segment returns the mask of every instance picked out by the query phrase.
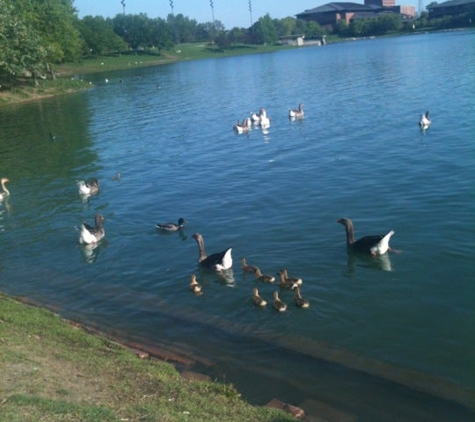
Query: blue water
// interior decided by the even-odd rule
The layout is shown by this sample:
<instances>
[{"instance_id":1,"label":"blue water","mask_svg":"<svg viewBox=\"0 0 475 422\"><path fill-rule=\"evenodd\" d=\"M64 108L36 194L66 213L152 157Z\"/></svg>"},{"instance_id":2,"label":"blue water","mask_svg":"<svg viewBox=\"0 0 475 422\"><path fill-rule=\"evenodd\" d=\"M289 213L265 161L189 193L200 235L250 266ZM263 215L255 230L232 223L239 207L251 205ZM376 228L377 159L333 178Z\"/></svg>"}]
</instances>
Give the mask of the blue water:
<instances>
[{"instance_id":1,"label":"blue water","mask_svg":"<svg viewBox=\"0 0 475 422\"><path fill-rule=\"evenodd\" d=\"M364 40L260 55L196 61L89 76L95 87L86 92L0 109L0 176L9 178L10 199L0 206L0 291L26 297L58 310L62 315L94 326L122 338L183 353L195 362L194 368L236 385L251 402L264 403L274 397L300 404L323 402L366 420L445 420L453 414L460 420L471 420L475 403L475 300L473 251L475 247L475 149L475 33L469 30L386 39ZM293 307L293 292L280 292L289 307L285 314L253 307L251 298L254 285L269 302L276 286L261 284L240 270L239 257L273 275L282 267L303 278L302 295L312 303L308 311ZM363 259L346 254L344 228L334 220L346 216L354 220L356 237L394 230L391 253L379 259ZM208 254L233 247L234 267L226 277L200 271L197 265L198 251L192 233L201 232ZM98 211L105 216L106 239L92 252L79 247L77 226L83 221L91 222ZM267 132L255 127L248 135L235 135L231 126L264 106L272 122ZM77 193L76 180L97 176L103 186L100 194L82 202ZM180 216L189 220L182 233L162 234L155 229L155 222L177 221ZM301 102L305 104L305 119L291 122L286 113ZM195 297L187 288L193 272L203 286L204 296ZM433 125L425 132L418 130L419 115L429 109Z\"/></svg>"}]
</instances>

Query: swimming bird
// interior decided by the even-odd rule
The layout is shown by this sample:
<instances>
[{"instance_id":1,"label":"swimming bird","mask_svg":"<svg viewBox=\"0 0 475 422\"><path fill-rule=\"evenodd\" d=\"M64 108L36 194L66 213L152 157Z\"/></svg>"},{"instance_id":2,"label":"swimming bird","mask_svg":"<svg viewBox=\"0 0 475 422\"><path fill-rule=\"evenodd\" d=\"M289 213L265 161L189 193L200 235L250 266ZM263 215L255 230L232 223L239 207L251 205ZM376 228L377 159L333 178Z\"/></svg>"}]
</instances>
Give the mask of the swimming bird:
<instances>
[{"instance_id":1,"label":"swimming bird","mask_svg":"<svg viewBox=\"0 0 475 422\"><path fill-rule=\"evenodd\" d=\"M253 301L256 306L263 307L267 305L267 301L266 301L259 295L258 290L259 289L255 288L253 290Z\"/></svg>"},{"instance_id":2,"label":"swimming bird","mask_svg":"<svg viewBox=\"0 0 475 422\"><path fill-rule=\"evenodd\" d=\"M282 312L286 311L287 307L287 305L279 298L278 293L277 291L274 291L273 296L274 297L273 306L277 311Z\"/></svg>"},{"instance_id":3,"label":"swimming bird","mask_svg":"<svg viewBox=\"0 0 475 422\"><path fill-rule=\"evenodd\" d=\"M382 235L375 235L365 236L357 240L354 237L354 230L352 221L348 218L343 218L336 221L344 226L346 230L347 246L349 250L360 253L368 253L374 256L382 255L390 250L389 241L394 232L392 230L386 234Z\"/></svg>"},{"instance_id":4,"label":"swimming bird","mask_svg":"<svg viewBox=\"0 0 475 422\"><path fill-rule=\"evenodd\" d=\"M283 273L283 277L285 280L287 282L299 285L302 285L303 282L301 278L296 277L292 277L288 276L288 274L287 269L284 268L279 271L278 274Z\"/></svg>"},{"instance_id":5,"label":"swimming bird","mask_svg":"<svg viewBox=\"0 0 475 422\"><path fill-rule=\"evenodd\" d=\"M307 308L310 306L310 302L302 297L300 292L300 288L297 286L295 289L295 303L297 307L306 308Z\"/></svg>"},{"instance_id":6,"label":"swimming bird","mask_svg":"<svg viewBox=\"0 0 475 422\"><path fill-rule=\"evenodd\" d=\"M116 175L112 176L111 179L116 181L120 180L121 177L121 173L119 172L117 172Z\"/></svg>"},{"instance_id":7,"label":"swimming bird","mask_svg":"<svg viewBox=\"0 0 475 422\"><path fill-rule=\"evenodd\" d=\"M282 270L278 272L279 278L279 287L283 289L290 289L292 290L299 286L298 285L298 284L294 282L286 280L285 276L285 272L282 271Z\"/></svg>"},{"instance_id":8,"label":"swimming bird","mask_svg":"<svg viewBox=\"0 0 475 422\"><path fill-rule=\"evenodd\" d=\"M178 224L167 222L169 223L157 223L156 226L158 229L169 232L173 232L182 229L184 226L185 222L188 222L183 218L178 219Z\"/></svg>"},{"instance_id":9,"label":"swimming bird","mask_svg":"<svg viewBox=\"0 0 475 422\"><path fill-rule=\"evenodd\" d=\"M257 125L258 124L260 123L260 118L261 118L260 114L255 112L251 112L250 114L252 122Z\"/></svg>"},{"instance_id":10,"label":"swimming bird","mask_svg":"<svg viewBox=\"0 0 475 422\"><path fill-rule=\"evenodd\" d=\"M5 183L9 182L10 180L7 178L1 178L0 181L1 188L0 195L0 201L2 201L7 198L10 194L9 190L5 187Z\"/></svg>"},{"instance_id":11,"label":"swimming bird","mask_svg":"<svg viewBox=\"0 0 475 422\"><path fill-rule=\"evenodd\" d=\"M232 266L232 256L231 254L232 248L228 248L221 252L215 253L207 256L204 248L204 242L201 233L196 233L191 236L196 240L199 248L199 259L198 261L201 266L205 268L219 271L224 270L230 269Z\"/></svg>"},{"instance_id":12,"label":"swimming bird","mask_svg":"<svg viewBox=\"0 0 475 422\"><path fill-rule=\"evenodd\" d=\"M83 180L81 180L77 182L78 190L79 195L93 195L98 193L100 188L99 182L97 178L93 178L86 182Z\"/></svg>"},{"instance_id":13,"label":"swimming bird","mask_svg":"<svg viewBox=\"0 0 475 422\"><path fill-rule=\"evenodd\" d=\"M304 116L303 105L301 102L298 107L298 109L289 109L289 117L293 119L297 118L301 118Z\"/></svg>"},{"instance_id":14,"label":"swimming bird","mask_svg":"<svg viewBox=\"0 0 475 422\"><path fill-rule=\"evenodd\" d=\"M92 227L86 223L82 223L79 241L82 244L86 244L90 245L99 242L105 235L105 231L103 227L103 222L105 221L104 217L100 214L96 214L95 219L95 227Z\"/></svg>"},{"instance_id":15,"label":"swimming bird","mask_svg":"<svg viewBox=\"0 0 475 422\"><path fill-rule=\"evenodd\" d=\"M262 274L260 269L257 266L256 269L256 273L255 271L256 278L260 281L268 283L272 283L275 281L275 277L266 274Z\"/></svg>"},{"instance_id":16,"label":"swimming bird","mask_svg":"<svg viewBox=\"0 0 475 422\"><path fill-rule=\"evenodd\" d=\"M260 124L261 128L266 129L270 127L270 119L267 115L266 110L263 108L261 108L260 111Z\"/></svg>"},{"instance_id":17,"label":"swimming bird","mask_svg":"<svg viewBox=\"0 0 475 422\"><path fill-rule=\"evenodd\" d=\"M252 125L251 120L252 119L248 117L242 121L242 123L238 121L233 127L233 130L238 134L248 133L250 130Z\"/></svg>"},{"instance_id":18,"label":"swimming bird","mask_svg":"<svg viewBox=\"0 0 475 422\"><path fill-rule=\"evenodd\" d=\"M423 130L424 130L428 129L431 123L431 121L429 118L429 111L426 111L426 113L421 115L419 123L420 128Z\"/></svg>"},{"instance_id":19,"label":"swimming bird","mask_svg":"<svg viewBox=\"0 0 475 422\"><path fill-rule=\"evenodd\" d=\"M191 276L191 282L189 286L190 289L193 293L198 294L202 294L202 289L201 285L197 282L195 273L194 275L193 273Z\"/></svg>"},{"instance_id":20,"label":"swimming bird","mask_svg":"<svg viewBox=\"0 0 475 422\"><path fill-rule=\"evenodd\" d=\"M241 261L241 266L243 271L245 272L252 273L257 273L255 272L259 269L257 267L252 265L248 265L246 262L246 260L243 256L240 261Z\"/></svg>"}]
</instances>

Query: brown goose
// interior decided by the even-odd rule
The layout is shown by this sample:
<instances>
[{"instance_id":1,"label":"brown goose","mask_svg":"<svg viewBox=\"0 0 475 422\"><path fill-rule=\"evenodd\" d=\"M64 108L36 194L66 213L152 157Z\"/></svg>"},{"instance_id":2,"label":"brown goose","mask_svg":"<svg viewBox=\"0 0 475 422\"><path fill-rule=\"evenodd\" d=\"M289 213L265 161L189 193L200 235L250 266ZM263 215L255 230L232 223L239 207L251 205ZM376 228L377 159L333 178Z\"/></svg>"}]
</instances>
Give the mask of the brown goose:
<instances>
[{"instance_id":1,"label":"brown goose","mask_svg":"<svg viewBox=\"0 0 475 422\"><path fill-rule=\"evenodd\" d=\"M104 217L100 214L95 215L95 227L92 227L86 223L82 223L79 241L82 244L90 244L88 245L94 244L100 241L105 235L105 231L103 227Z\"/></svg>"},{"instance_id":2,"label":"brown goose","mask_svg":"<svg viewBox=\"0 0 475 422\"><path fill-rule=\"evenodd\" d=\"M297 307L306 308L308 308L310 305L309 301L305 299L301 296L300 289L298 286L295 289L295 303Z\"/></svg>"},{"instance_id":3,"label":"brown goose","mask_svg":"<svg viewBox=\"0 0 475 422\"><path fill-rule=\"evenodd\" d=\"M278 293L277 291L274 291L273 295L274 299L273 306L277 311L282 312L286 311L287 307L287 305L279 298Z\"/></svg>"},{"instance_id":4,"label":"brown goose","mask_svg":"<svg viewBox=\"0 0 475 422\"><path fill-rule=\"evenodd\" d=\"M193 273L191 276L191 281L189 287L192 292L196 294L202 294L202 289L201 285L197 282L195 273L194 275Z\"/></svg>"},{"instance_id":5,"label":"brown goose","mask_svg":"<svg viewBox=\"0 0 475 422\"><path fill-rule=\"evenodd\" d=\"M375 235L365 236L357 240L354 237L354 230L352 221L348 218L343 218L336 221L344 226L346 230L347 246L350 251L370 254L374 256L382 255L390 250L389 241L394 232L392 230L386 234L382 235Z\"/></svg>"},{"instance_id":6,"label":"brown goose","mask_svg":"<svg viewBox=\"0 0 475 422\"><path fill-rule=\"evenodd\" d=\"M268 283L272 283L275 281L275 277L272 276L267 274L262 274L259 268L257 266L256 268L256 273L255 271L256 278L260 281Z\"/></svg>"},{"instance_id":7,"label":"brown goose","mask_svg":"<svg viewBox=\"0 0 475 422\"><path fill-rule=\"evenodd\" d=\"M256 306L263 307L267 305L267 302L259 295L258 290L259 289L255 288L253 290L253 301Z\"/></svg>"},{"instance_id":8,"label":"brown goose","mask_svg":"<svg viewBox=\"0 0 475 422\"><path fill-rule=\"evenodd\" d=\"M255 272L259 269L257 267L252 265L248 265L246 262L246 260L243 256L240 261L241 261L241 266L243 271L245 272L252 273L257 273Z\"/></svg>"},{"instance_id":9,"label":"brown goose","mask_svg":"<svg viewBox=\"0 0 475 422\"><path fill-rule=\"evenodd\" d=\"M207 256L204 248L204 242L201 233L196 233L191 236L196 240L199 248L199 259L198 261L201 266L205 268L219 271L224 270L230 269L232 266L232 256L231 254L232 248L228 248L221 252L215 253Z\"/></svg>"}]
</instances>

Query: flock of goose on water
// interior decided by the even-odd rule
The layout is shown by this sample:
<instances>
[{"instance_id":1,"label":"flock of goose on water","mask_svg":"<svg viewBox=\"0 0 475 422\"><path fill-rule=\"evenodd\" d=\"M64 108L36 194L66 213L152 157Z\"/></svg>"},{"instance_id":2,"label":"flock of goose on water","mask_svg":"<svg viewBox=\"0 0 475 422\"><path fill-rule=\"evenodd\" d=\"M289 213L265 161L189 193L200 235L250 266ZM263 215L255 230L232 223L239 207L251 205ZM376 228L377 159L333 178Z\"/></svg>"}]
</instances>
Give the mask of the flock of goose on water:
<instances>
[{"instance_id":1,"label":"flock of goose on water","mask_svg":"<svg viewBox=\"0 0 475 422\"><path fill-rule=\"evenodd\" d=\"M342 218L336 221L345 227L347 248L349 252L374 256L384 255L391 250L389 243L391 237L394 233L393 229L385 234L365 236L355 240L353 222L348 218ZM200 233L196 233L191 236L196 240L199 252L198 262L200 267L212 271L223 272L232 268L233 262L231 253L233 248L228 248L220 252L207 255L205 251L203 238ZM93 226L83 222L80 227L79 243L88 247L95 247L106 236L103 224L105 220L102 214L96 214ZM309 301L303 298L300 291L303 282L301 278L289 276L285 268L278 271L279 280L278 285L281 289L293 290L295 294L294 300L297 307L306 308L310 306ZM253 113L242 122L234 124L234 130L238 133L247 133L251 128L252 124L257 125L264 129L270 127L270 120L264 108L260 108L259 113ZM93 178L87 181L82 180L77 182L78 193L83 198L98 194L100 190L99 179ZM257 281L265 283L274 283L276 280L274 276L262 273L259 267L247 264L246 260L243 256L240 260L243 272L253 274ZM167 232L174 232L182 230L186 222L185 218L180 218L177 223L156 223L156 229ZM9 197L10 193L6 186L10 180L4 176L0 181L0 203L4 201ZM273 307L280 312L286 311L288 305L279 298L279 294L277 290L273 294ZM192 273L189 287L192 292L198 295L203 294L203 289L196 279L196 275ZM267 301L260 296L258 289L254 286L252 298L254 304L259 307L267 306ZM429 110L420 116L419 127L424 131L430 127ZM303 104L300 104L298 108L289 110L289 119L304 118ZM121 177L119 172L113 179L117 180Z\"/></svg>"}]
</instances>

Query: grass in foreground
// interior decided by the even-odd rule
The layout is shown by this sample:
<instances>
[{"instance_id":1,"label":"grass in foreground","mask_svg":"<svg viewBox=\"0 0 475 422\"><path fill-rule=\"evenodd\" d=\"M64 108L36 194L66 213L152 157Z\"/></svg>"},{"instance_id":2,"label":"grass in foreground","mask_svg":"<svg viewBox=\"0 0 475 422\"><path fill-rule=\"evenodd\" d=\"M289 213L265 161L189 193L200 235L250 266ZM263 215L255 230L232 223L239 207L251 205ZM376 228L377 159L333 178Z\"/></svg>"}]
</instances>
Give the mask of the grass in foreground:
<instances>
[{"instance_id":1,"label":"grass in foreground","mask_svg":"<svg viewBox=\"0 0 475 422\"><path fill-rule=\"evenodd\" d=\"M0 422L46 421L50 422L71 421L103 422L114 421L228 421L283 422L295 420L290 416L274 409L252 406L243 400L232 385L215 382L186 381L172 365L161 361L139 359L136 355L108 339L88 333L64 321L57 315L43 309L26 305L0 295Z\"/></svg>"}]
</instances>

